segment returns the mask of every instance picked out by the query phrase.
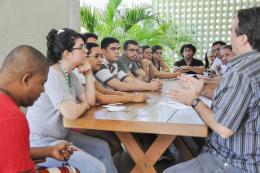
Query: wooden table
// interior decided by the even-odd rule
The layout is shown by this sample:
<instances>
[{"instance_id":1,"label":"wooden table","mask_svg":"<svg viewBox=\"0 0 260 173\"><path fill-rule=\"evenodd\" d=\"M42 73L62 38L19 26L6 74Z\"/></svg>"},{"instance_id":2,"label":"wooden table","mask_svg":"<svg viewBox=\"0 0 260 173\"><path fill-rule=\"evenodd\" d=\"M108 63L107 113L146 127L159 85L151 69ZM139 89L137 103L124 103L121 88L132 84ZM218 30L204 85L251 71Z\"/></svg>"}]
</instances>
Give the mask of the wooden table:
<instances>
[{"instance_id":1,"label":"wooden table","mask_svg":"<svg viewBox=\"0 0 260 173\"><path fill-rule=\"evenodd\" d=\"M208 133L208 128L202 121L195 111L192 108L188 109L175 109L168 106L157 103L166 100L164 99L171 100L166 96L165 91L170 87L177 87L178 85L177 81L173 80L163 80L164 86L160 92L145 92L153 99L149 99L146 103L128 103L123 105L128 108L133 107L132 111L126 112L109 112L100 105L92 107L76 120L63 119L64 127L73 128L93 129L100 130L115 131L115 132L133 159L136 165L132 171L132 173L140 172L147 173L155 173L156 171L153 166L172 142L185 160L189 160L193 158L193 156L180 136L203 137L207 137ZM160 134L147 151L144 154L130 132Z\"/></svg>"}]
</instances>

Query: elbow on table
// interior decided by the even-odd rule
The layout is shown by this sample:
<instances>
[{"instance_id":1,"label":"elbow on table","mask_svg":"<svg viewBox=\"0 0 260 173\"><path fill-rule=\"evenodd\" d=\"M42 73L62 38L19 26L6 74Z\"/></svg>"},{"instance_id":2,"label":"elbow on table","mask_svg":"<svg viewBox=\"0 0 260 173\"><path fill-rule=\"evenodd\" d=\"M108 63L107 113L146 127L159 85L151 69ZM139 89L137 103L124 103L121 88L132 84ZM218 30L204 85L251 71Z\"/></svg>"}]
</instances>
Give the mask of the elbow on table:
<instances>
[{"instance_id":1,"label":"elbow on table","mask_svg":"<svg viewBox=\"0 0 260 173\"><path fill-rule=\"evenodd\" d=\"M107 98L106 100L106 95L102 95L102 97L97 97L96 99L98 103L102 105L107 104L109 104Z\"/></svg>"}]
</instances>

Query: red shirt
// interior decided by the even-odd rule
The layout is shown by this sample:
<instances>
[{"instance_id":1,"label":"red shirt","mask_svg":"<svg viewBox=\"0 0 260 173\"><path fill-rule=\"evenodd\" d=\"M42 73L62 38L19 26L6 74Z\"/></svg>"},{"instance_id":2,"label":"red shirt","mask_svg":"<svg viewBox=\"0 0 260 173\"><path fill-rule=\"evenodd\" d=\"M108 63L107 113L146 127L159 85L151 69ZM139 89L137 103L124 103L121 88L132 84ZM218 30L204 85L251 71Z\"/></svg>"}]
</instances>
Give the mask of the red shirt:
<instances>
[{"instance_id":1,"label":"red shirt","mask_svg":"<svg viewBox=\"0 0 260 173\"><path fill-rule=\"evenodd\" d=\"M13 173L22 172L30 170L32 173L36 173L34 166L34 162L32 161L30 157L29 128L28 121L23 113L16 104L12 98L4 94L0 94L0 144L0 172L7 173Z\"/></svg>"}]
</instances>

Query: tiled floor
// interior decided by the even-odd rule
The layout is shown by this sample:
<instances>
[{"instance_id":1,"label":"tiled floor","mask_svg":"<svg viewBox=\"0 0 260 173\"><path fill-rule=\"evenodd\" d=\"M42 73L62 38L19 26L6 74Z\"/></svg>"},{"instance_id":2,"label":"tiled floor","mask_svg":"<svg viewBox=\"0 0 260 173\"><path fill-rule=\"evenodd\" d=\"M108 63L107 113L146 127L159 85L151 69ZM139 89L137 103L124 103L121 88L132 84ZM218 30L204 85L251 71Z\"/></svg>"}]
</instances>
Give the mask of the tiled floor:
<instances>
[{"instance_id":1,"label":"tiled floor","mask_svg":"<svg viewBox=\"0 0 260 173\"><path fill-rule=\"evenodd\" d=\"M122 152L119 152L117 153L113 156L114 162L118 170L118 173L130 173L133 168L134 168L135 164L131 157L125 148L124 149ZM169 147L168 157L172 158L172 161L161 161L156 163L155 166L154 166L158 173L160 173L167 168L173 165L180 163L184 161L180 154L179 153L176 149L172 143ZM186 142L189 146L194 155L197 156L199 152L199 150L197 146L194 142L190 137L183 137Z\"/></svg>"}]
</instances>

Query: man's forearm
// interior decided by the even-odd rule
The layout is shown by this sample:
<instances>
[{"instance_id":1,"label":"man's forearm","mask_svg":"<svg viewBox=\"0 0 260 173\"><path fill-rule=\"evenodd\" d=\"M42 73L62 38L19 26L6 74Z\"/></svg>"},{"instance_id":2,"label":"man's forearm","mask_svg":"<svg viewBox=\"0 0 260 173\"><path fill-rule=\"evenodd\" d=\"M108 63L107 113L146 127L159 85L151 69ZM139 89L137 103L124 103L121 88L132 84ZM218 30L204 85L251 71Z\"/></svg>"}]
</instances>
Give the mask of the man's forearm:
<instances>
[{"instance_id":1,"label":"man's forearm","mask_svg":"<svg viewBox=\"0 0 260 173\"><path fill-rule=\"evenodd\" d=\"M205 69L201 67L197 68L198 67L189 67L191 71L192 71L198 74L203 74L204 71L205 73Z\"/></svg>"},{"instance_id":2,"label":"man's forearm","mask_svg":"<svg viewBox=\"0 0 260 173\"><path fill-rule=\"evenodd\" d=\"M213 115L213 111L209 108L201 101L194 107L196 108L194 108L204 123L219 135L223 138L226 138L232 135L233 133L234 132L227 128L215 121Z\"/></svg>"},{"instance_id":3,"label":"man's forearm","mask_svg":"<svg viewBox=\"0 0 260 173\"><path fill-rule=\"evenodd\" d=\"M34 147L30 148L30 158L34 160L39 159L43 159L47 157L52 157L53 148L52 146L48 146L46 147Z\"/></svg>"},{"instance_id":4,"label":"man's forearm","mask_svg":"<svg viewBox=\"0 0 260 173\"><path fill-rule=\"evenodd\" d=\"M210 87L205 86L203 90L203 92L202 90L199 94L208 98L212 100L213 99L214 89L212 88L208 88Z\"/></svg>"}]
</instances>

